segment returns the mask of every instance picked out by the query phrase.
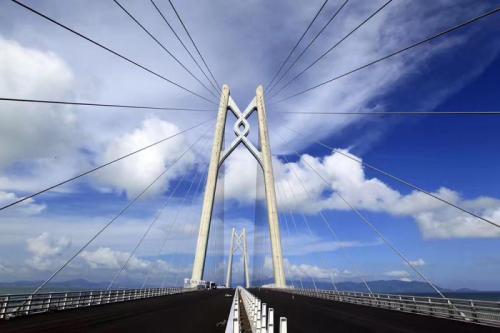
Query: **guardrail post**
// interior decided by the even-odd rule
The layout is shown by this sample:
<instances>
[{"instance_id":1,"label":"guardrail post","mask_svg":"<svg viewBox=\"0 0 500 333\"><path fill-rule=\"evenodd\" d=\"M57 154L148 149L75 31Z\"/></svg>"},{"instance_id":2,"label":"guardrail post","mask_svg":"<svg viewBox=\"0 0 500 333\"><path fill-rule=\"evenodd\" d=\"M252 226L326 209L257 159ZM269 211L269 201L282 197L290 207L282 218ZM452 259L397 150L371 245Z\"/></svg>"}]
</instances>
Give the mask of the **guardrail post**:
<instances>
[{"instance_id":1,"label":"guardrail post","mask_svg":"<svg viewBox=\"0 0 500 333\"><path fill-rule=\"evenodd\" d=\"M470 300L470 312L472 316L474 322L478 322L478 317L475 306L474 307L474 303L473 300Z\"/></svg>"},{"instance_id":2,"label":"guardrail post","mask_svg":"<svg viewBox=\"0 0 500 333\"><path fill-rule=\"evenodd\" d=\"M239 327L238 319L234 317L233 318L233 331L231 332L235 333L239 333L240 332Z\"/></svg>"},{"instance_id":3,"label":"guardrail post","mask_svg":"<svg viewBox=\"0 0 500 333\"><path fill-rule=\"evenodd\" d=\"M268 318L267 329L268 333L274 333L274 310L273 308L269 308L268 313Z\"/></svg>"},{"instance_id":4,"label":"guardrail post","mask_svg":"<svg viewBox=\"0 0 500 333\"><path fill-rule=\"evenodd\" d=\"M3 298L0 308L0 319L3 319L7 310L9 302L9 297L8 295Z\"/></svg>"},{"instance_id":5,"label":"guardrail post","mask_svg":"<svg viewBox=\"0 0 500 333\"><path fill-rule=\"evenodd\" d=\"M103 290L99 291L99 297L96 303L98 305L100 305L102 303L102 299L103 291L101 291Z\"/></svg>"},{"instance_id":6,"label":"guardrail post","mask_svg":"<svg viewBox=\"0 0 500 333\"><path fill-rule=\"evenodd\" d=\"M28 315L29 315L31 307L32 297L32 295L29 295L27 299L25 308L24 311L25 309L25 314Z\"/></svg>"},{"instance_id":7,"label":"guardrail post","mask_svg":"<svg viewBox=\"0 0 500 333\"><path fill-rule=\"evenodd\" d=\"M434 314L434 307L431 299L429 296L428 300L429 308L429 314L432 315Z\"/></svg>"},{"instance_id":8,"label":"guardrail post","mask_svg":"<svg viewBox=\"0 0 500 333\"><path fill-rule=\"evenodd\" d=\"M257 308L256 317L256 331L257 333L261 333L261 318L262 314L261 305L261 301L258 299L257 298L256 304Z\"/></svg>"},{"instance_id":9,"label":"guardrail post","mask_svg":"<svg viewBox=\"0 0 500 333\"><path fill-rule=\"evenodd\" d=\"M267 305L266 303L262 303L262 307L261 314L262 314L261 321L261 333L266 333L267 329Z\"/></svg>"},{"instance_id":10,"label":"guardrail post","mask_svg":"<svg viewBox=\"0 0 500 333\"><path fill-rule=\"evenodd\" d=\"M51 302L52 296L52 294L50 294L49 293L48 298L46 302L45 309L48 310L49 310Z\"/></svg>"},{"instance_id":11,"label":"guardrail post","mask_svg":"<svg viewBox=\"0 0 500 333\"><path fill-rule=\"evenodd\" d=\"M450 300L448 298L447 304L448 302L449 311L448 309L449 317L452 318L454 317L454 311L453 306Z\"/></svg>"},{"instance_id":12,"label":"guardrail post","mask_svg":"<svg viewBox=\"0 0 500 333\"><path fill-rule=\"evenodd\" d=\"M280 323L279 332L282 333L287 333L287 318L283 317L280 317Z\"/></svg>"},{"instance_id":13,"label":"guardrail post","mask_svg":"<svg viewBox=\"0 0 500 333\"><path fill-rule=\"evenodd\" d=\"M235 293L233 308L233 321L232 325L233 333L238 333L240 332L239 321L239 301L238 288L237 290L236 288Z\"/></svg>"},{"instance_id":14,"label":"guardrail post","mask_svg":"<svg viewBox=\"0 0 500 333\"><path fill-rule=\"evenodd\" d=\"M79 292L77 300L76 308L77 306L77 308L80 307L81 299L82 292Z\"/></svg>"},{"instance_id":15,"label":"guardrail post","mask_svg":"<svg viewBox=\"0 0 500 333\"><path fill-rule=\"evenodd\" d=\"M62 304L61 308L63 311L66 307L67 297L67 291L64 295Z\"/></svg>"}]
</instances>

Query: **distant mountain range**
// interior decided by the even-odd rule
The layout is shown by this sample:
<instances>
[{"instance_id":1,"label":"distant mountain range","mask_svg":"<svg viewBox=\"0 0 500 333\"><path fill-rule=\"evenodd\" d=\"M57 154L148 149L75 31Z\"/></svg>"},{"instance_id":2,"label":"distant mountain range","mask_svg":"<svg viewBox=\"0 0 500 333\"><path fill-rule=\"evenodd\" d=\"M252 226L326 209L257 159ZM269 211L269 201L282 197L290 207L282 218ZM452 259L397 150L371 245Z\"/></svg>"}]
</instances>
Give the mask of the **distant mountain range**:
<instances>
[{"instance_id":1,"label":"distant mountain range","mask_svg":"<svg viewBox=\"0 0 500 333\"><path fill-rule=\"evenodd\" d=\"M373 281L366 281L372 291L378 293L407 294L435 294L434 290L431 289L429 285L423 282L415 281L385 280L377 280ZM60 289L75 290L77 289L84 290L94 289L95 290L107 288L109 282L93 282L82 279L75 279L58 282L53 282L49 284L47 289L62 290ZM34 288L40 285L43 281L16 281L14 282L0 282L0 289L29 288ZM335 285L339 291L345 291L368 292L366 286L360 282L347 282L339 282ZM296 288L302 288L314 289L314 285L311 280L302 282L298 281L291 281ZM473 293L478 291L466 288L456 289L439 288L442 292L467 293ZM330 290L334 288L331 283L323 282L316 282L316 288ZM115 288L137 288L137 284L131 282L115 286ZM258 286L272 283L272 280L255 281L251 284Z\"/></svg>"},{"instance_id":2,"label":"distant mountain range","mask_svg":"<svg viewBox=\"0 0 500 333\"><path fill-rule=\"evenodd\" d=\"M57 289L61 289L65 288L70 289L100 289L107 288L108 283L104 282L94 282L88 281L84 279L73 279L75 280L70 280L58 282L53 282L48 285L48 289L52 288ZM12 282L0 282L0 288L35 288L39 286L44 281L16 281Z\"/></svg>"},{"instance_id":3,"label":"distant mountain range","mask_svg":"<svg viewBox=\"0 0 500 333\"><path fill-rule=\"evenodd\" d=\"M418 281L385 280L375 280L373 281L367 281L367 283L372 292L379 293L402 294L437 294L427 283ZM333 290L334 288L330 282L316 282L314 286L312 280L304 281L295 280L287 282L290 284L290 282L297 288L314 289L316 285L316 289ZM357 282L345 281L336 283L336 286L339 291L367 292L369 291L363 282ZM438 287L440 291L447 293L474 293L479 291L467 288L453 289ZM272 280L264 280L254 283L257 285L271 284Z\"/></svg>"}]
</instances>

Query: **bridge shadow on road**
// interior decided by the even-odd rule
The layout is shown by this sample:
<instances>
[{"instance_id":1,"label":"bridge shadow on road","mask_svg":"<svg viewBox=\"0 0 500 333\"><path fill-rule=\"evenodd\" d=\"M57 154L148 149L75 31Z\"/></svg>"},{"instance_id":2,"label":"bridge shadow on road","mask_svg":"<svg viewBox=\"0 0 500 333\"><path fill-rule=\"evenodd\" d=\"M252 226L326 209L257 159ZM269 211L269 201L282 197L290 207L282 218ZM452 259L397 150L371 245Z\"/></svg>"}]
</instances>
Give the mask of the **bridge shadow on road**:
<instances>
[{"instance_id":1,"label":"bridge shadow on road","mask_svg":"<svg viewBox=\"0 0 500 333\"><path fill-rule=\"evenodd\" d=\"M220 333L225 331L226 322L230 309L234 290L211 290L176 294L120 303L109 304L42 314L5 320L0 320L0 333L19 332L139 332L143 333L158 332L192 333L193 332Z\"/></svg>"}]
</instances>

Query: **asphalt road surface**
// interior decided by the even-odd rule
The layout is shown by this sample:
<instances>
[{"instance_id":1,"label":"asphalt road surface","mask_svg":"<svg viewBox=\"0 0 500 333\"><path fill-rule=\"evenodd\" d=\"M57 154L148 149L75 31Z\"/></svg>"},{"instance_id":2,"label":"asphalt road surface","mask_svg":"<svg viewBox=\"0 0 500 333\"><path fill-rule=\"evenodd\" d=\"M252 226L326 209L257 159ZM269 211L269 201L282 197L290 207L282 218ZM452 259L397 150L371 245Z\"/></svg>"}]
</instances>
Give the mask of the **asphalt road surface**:
<instances>
[{"instance_id":1,"label":"asphalt road surface","mask_svg":"<svg viewBox=\"0 0 500 333\"><path fill-rule=\"evenodd\" d=\"M275 326L279 321L280 316L287 317L288 325L288 333L357 332L437 332L443 333L482 332L500 332L500 329L461 322L390 310L320 299L304 296L295 295L262 289L251 289L250 291L264 302L275 309Z\"/></svg>"},{"instance_id":2,"label":"asphalt road surface","mask_svg":"<svg viewBox=\"0 0 500 333\"><path fill-rule=\"evenodd\" d=\"M0 320L0 333L17 332L139 332L143 333L156 332L183 332L212 333L224 332L232 301L232 297L225 297L226 292L233 295L234 291L222 290L194 292L164 296L120 303L102 305L42 314L8 320Z\"/></svg>"}]
</instances>

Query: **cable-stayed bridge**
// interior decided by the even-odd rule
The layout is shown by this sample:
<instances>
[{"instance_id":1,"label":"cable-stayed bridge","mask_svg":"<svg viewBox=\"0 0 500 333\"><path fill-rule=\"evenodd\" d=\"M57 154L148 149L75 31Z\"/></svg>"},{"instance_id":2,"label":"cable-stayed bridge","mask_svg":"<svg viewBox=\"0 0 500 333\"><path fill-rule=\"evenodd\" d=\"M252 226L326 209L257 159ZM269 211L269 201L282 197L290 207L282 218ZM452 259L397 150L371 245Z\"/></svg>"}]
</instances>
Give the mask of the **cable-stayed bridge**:
<instances>
[{"instance_id":1,"label":"cable-stayed bridge","mask_svg":"<svg viewBox=\"0 0 500 333\"><path fill-rule=\"evenodd\" d=\"M324 227L325 233L337 244L344 244L332 220L323 209L314 208L296 213L286 203L319 202L317 190L303 176L306 169L325 189L332 185L328 165L320 164L290 147L286 155L272 155L272 142L287 146L285 134L306 139L301 129L282 125L279 132L268 124L268 117L275 105L303 95L370 67L484 21L498 19L499 6L476 16L307 88L284 96L286 89L390 5L392 0L386 1L302 70L294 71L295 67L327 27L341 14L350 0L341 1L329 18L299 54L299 47L329 2L325 0L266 86L259 85L247 107L243 110L234 99L229 85L220 85L173 2L167 1L186 38L181 37L158 4L150 0L151 7L175 36L192 61L195 72L151 31L119 0L112 1L140 30L180 66L197 84L196 88L186 86L33 7L25 1L11 0L12 4L192 96L213 106L206 108L188 108L56 100L0 96L1 103L64 105L86 108L139 109L169 112L191 112L197 115L209 115L208 119L195 118L192 124L168 136L147 143L37 191L3 204L0 214L29 203L46 193L111 166L165 145L177 146L179 137L189 138L189 144L176 152L158 174L148 175L147 184L136 192L104 223L40 283L28 293L0 295L0 328L1 332L52 331L93 331L254 332L315 332L348 331L413 332L448 331L458 332L495 331L500 327L500 302L472 298L456 298L448 295L421 267L421 263L412 259L386 235L358 203L341 191L334 191L332 197L373 234L381 246L385 246L426 288L424 293L379 292L347 253L346 258L364 290L345 290L337 275L330 272L327 289L307 264L298 276L286 258L288 249L281 243L284 238L304 232L314 234L310 219L313 214ZM165 194L165 200L132 244L127 244L130 250L122 256L106 287L54 290L59 277L83 256L89 256L89 249L99 240L106 237L106 231L143 200L171 174L179 173L179 165L191 156L196 148L207 154L210 163L197 175L184 174ZM193 204L198 193L202 196L196 242L193 248L192 267L189 263L190 276L182 269L174 282L156 281L152 269L146 273L137 288L125 287L123 282L131 266L139 262L137 253L162 221L172 202L177 200L177 208L171 216L158 250L158 258L177 236L175 232L189 216L181 207ZM252 230L232 228L229 248L224 247L224 208L225 164L236 151L244 151L256 164L255 222ZM411 190L432 204L442 205L495 232L500 226L499 222L441 193L437 193L325 142L314 140L315 149L325 149L344 161L378 174ZM500 112L375 112L279 111L283 113L401 116L499 116ZM276 160L290 164L298 160L304 169L288 168L285 181L276 182ZM232 276L241 272L244 287L237 287ZM251 166L239 165L236 174L246 177L243 169ZM272 273L268 277L263 273L266 268Z\"/></svg>"}]
</instances>

